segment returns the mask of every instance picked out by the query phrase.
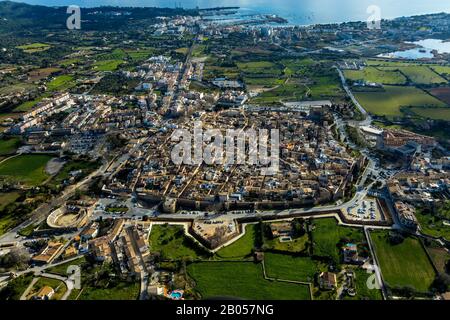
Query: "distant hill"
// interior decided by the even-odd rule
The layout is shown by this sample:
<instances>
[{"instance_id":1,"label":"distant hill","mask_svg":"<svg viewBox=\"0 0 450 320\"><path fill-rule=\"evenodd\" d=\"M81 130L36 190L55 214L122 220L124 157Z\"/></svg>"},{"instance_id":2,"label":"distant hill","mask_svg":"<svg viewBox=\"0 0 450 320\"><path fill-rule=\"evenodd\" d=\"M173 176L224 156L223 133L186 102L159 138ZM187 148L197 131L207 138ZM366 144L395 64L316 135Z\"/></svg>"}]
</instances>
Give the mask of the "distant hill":
<instances>
[{"instance_id":1,"label":"distant hill","mask_svg":"<svg viewBox=\"0 0 450 320\"><path fill-rule=\"evenodd\" d=\"M116 30L121 27L134 26L136 22L143 20L150 20L160 16L193 15L199 15L198 9L166 8L116 7L108 6L103 7L91 8L81 8L81 18L83 22L82 28L85 30ZM38 5L32 5L3 0L0 4L0 31L5 32L17 31L27 29L38 29L48 30L65 28L66 24L66 20L69 15L66 13L67 7L50 7Z\"/></svg>"}]
</instances>

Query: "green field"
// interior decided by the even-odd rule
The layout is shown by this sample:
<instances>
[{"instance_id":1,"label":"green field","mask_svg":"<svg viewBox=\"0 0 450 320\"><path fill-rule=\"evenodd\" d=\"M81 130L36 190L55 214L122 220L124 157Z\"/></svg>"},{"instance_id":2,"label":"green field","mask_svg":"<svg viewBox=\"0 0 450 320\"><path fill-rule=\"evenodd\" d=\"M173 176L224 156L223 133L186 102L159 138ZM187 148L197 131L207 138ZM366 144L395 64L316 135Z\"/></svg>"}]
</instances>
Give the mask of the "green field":
<instances>
[{"instance_id":1,"label":"green field","mask_svg":"<svg viewBox=\"0 0 450 320\"><path fill-rule=\"evenodd\" d=\"M317 99L322 99L335 97L339 97L343 95L343 90L341 89L341 85L338 80L330 77L315 77L312 84L308 84L309 92L308 97L314 100Z\"/></svg>"},{"instance_id":2,"label":"green field","mask_svg":"<svg viewBox=\"0 0 450 320\"><path fill-rule=\"evenodd\" d=\"M48 90L52 91L63 90L67 89L73 86L74 84L74 80L73 76L69 75L62 75L56 77L47 84L47 86Z\"/></svg>"},{"instance_id":3,"label":"green field","mask_svg":"<svg viewBox=\"0 0 450 320\"><path fill-rule=\"evenodd\" d=\"M71 58L69 59L65 59L57 62L57 64L64 68L68 67L73 64L76 64L81 62L81 59L77 58Z\"/></svg>"},{"instance_id":4,"label":"green field","mask_svg":"<svg viewBox=\"0 0 450 320\"><path fill-rule=\"evenodd\" d=\"M345 70L344 73L346 78L353 81L362 80L379 83L386 84L403 84L406 82L406 78L398 71L380 70L374 67L367 67L362 70Z\"/></svg>"},{"instance_id":5,"label":"green field","mask_svg":"<svg viewBox=\"0 0 450 320\"><path fill-rule=\"evenodd\" d=\"M86 258L83 256L79 258L53 267L51 267L45 270L48 273L56 274L58 275L67 276L67 270L69 266L73 265L80 266L84 263L86 262Z\"/></svg>"},{"instance_id":6,"label":"green field","mask_svg":"<svg viewBox=\"0 0 450 320\"><path fill-rule=\"evenodd\" d=\"M278 104L284 101L291 101L304 100L308 89L305 84L295 79L289 79L287 82L282 84L271 90L263 92L256 97L251 99L251 103L262 104Z\"/></svg>"},{"instance_id":7,"label":"green field","mask_svg":"<svg viewBox=\"0 0 450 320\"><path fill-rule=\"evenodd\" d=\"M431 66L430 68L434 70L435 72L448 79L450 79L450 66Z\"/></svg>"},{"instance_id":8,"label":"green field","mask_svg":"<svg viewBox=\"0 0 450 320\"><path fill-rule=\"evenodd\" d=\"M55 292L56 293L52 296L51 300L60 300L64 294L67 290L67 286L63 282L59 280L41 277L40 277L36 283L34 285L30 293L30 297L31 296L38 293L44 286L48 286L52 288Z\"/></svg>"},{"instance_id":9,"label":"green field","mask_svg":"<svg viewBox=\"0 0 450 320\"><path fill-rule=\"evenodd\" d=\"M384 92L353 92L356 98L367 111L373 114L383 116L402 116L401 107L446 107L445 103L431 96L420 89L412 87L392 86L384 86Z\"/></svg>"},{"instance_id":10,"label":"green field","mask_svg":"<svg viewBox=\"0 0 450 320\"><path fill-rule=\"evenodd\" d=\"M315 273L317 273L319 270L315 261L308 257L298 257L289 255L281 254L277 254L266 252L264 260L265 263L266 273L268 277L278 279L300 281L309 282L313 282Z\"/></svg>"},{"instance_id":11,"label":"green field","mask_svg":"<svg viewBox=\"0 0 450 320\"><path fill-rule=\"evenodd\" d=\"M185 55L188 53L189 49L190 48L184 47L182 47L177 49L176 48L175 52L180 54Z\"/></svg>"},{"instance_id":12,"label":"green field","mask_svg":"<svg viewBox=\"0 0 450 320\"><path fill-rule=\"evenodd\" d=\"M126 51L120 48L117 48L112 51L112 52L99 55L96 58L99 60L107 61L118 60L122 60L127 58L127 54Z\"/></svg>"},{"instance_id":13,"label":"green field","mask_svg":"<svg viewBox=\"0 0 450 320\"><path fill-rule=\"evenodd\" d=\"M422 84L426 85L435 84L447 83L446 79L443 78L427 66L422 66L416 65L418 66L412 66L398 67L399 70L405 75L413 82L417 84Z\"/></svg>"},{"instance_id":14,"label":"green field","mask_svg":"<svg viewBox=\"0 0 450 320\"><path fill-rule=\"evenodd\" d=\"M281 242L279 238L270 239L264 236L264 247L268 249L268 250L283 251L294 253L298 253L306 250L309 244L309 239L308 234L305 233L303 236L297 237L293 237L291 241Z\"/></svg>"},{"instance_id":15,"label":"green field","mask_svg":"<svg viewBox=\"0 0 450 320\"><path fill-rule=\"evenodd\" d=\"M0 164L0 180L2 179L19 182L31 186L36 186L40 184L45 181L48 177L44 170L47 163L52 157L47 155L22 155L9 159L4 162Z\"/></svg>"},{"instance_id":16,"label":"green field","mask_svg":"<svg viewBox=\"0 0 450 320\"><path fill-rule=\"evenodd\" d=\"M316 63L313 59L307 58L303 58L305 59L284 59L280 61L284 66L285 67L284 71L286 75L298 76L302 76L307 72L309 68L313 67Z\"/></svg>"},{"instance_id":17,"label":"green field","mask_svg":"<svg viewBox=\"0 0 450 320\"><path fill-rule=\"evenodd\" d=\"M138 61L147 59L158 51L152 48L143 48L145 49L133 50L127 50L126 52L129 58L134 61Z\"/></svg>"},{"instance_id":18,"label":"green field","mask_svg":"<svg viewBox=\"0 0 450 320\"><path fill-rule=\"evenodd\" d=\"M341 248L338 247L338 243L342 240L355 243L359 243L364 241L364 237L362 229L353 228L349 227L339 226L334 218L324 218L322 219L314 219L314 223L315 227L312 234L312 238L314 245L313 253L315 256L328 257L332 258L335 262L339 262L340 252Z\"/></svg>"},{"instance_id":19,"label":"green field","mask_svg":"<svg viewBox=\"0 0 450 320\"><path fill-rule=\"evenodd\" d=\"M348 300L381 300L383 299L382 295L381 290L373 289L369 289L367 283L368 279L372 274L366 272L368 271L359 268L353 270L355 275L356 296L354 297L347 296L343 299Z\"/></svg>"},{"instance_id":20,"label":"green field","mask_svg":"<svg viewBox=\"0 0 450 320\"><path fill-rule=\"evenodd\" d=\"M260 86L264 87L271 88L275 86L283 84L285 80L284 79L280 79L276 77L275 78L265 77L259 77L255 78L249 77L244 77L244 81L247 86Z\"/></svg>"},{"instance_id":21,"label":"green field","mask_svg":"<svg viewBox=\"0 0 450 320\"><path fill-rule=\"evenodd\" d=\"M35 85L22 82L24 83L19 83L7 85L3 85L0 89L0 95L5 95L12 94L16 93L16 94L20 93L24 93L28 91L34 90L36 87Z\"/></svg>"},{"instance_id":22,"label":"green field","mask_svg":"<svg viewBox=\"0 0 450 320\"><path fill-rule=\"evenodd\" d=\"M427 213L420 209L416 210L416 217L420 225L422 233L428 235L435 237L442 237L449 241L450 241L450 226L444 224L444 220L448 220L450 217L450 203L447 203L447 212L446 216L443 207L440 210L441 215L434 215L431 213Z\"/></svg>"},{"instance_id":23,"label":"green field","mask_svg":"<svg viewBox=\"0 0 450 320\"><path fill-rule=\"evenodd\" d=\"M7 205L14 202L20 197L20 193L16 192L9 192L7 193L0 193L0 211L4 209Z\"/></svg>"},{"instance_id":24,"label":"green field","mask_svg":"<svg viewBox=\"0 0 450 320\"><path fill-rule=\"evenodd\" d=\"M78 298L78 300L136 300L139 296L139 292L140 286L138 282L129 283L127 282L120 282L109 285L107 288L87 287L83 286L81 294ZM69 298L73 300L77 297L79 291L75 291L73 295L72 293Z\"/></svg>"},{"instance_id":25,"label":"green field","mask_svg":"<svg viewBox=\"0 0 450 320\"><path fill-rule=\"evenodd\" d=\"M428 247L427 250L431 257L436 268L440 273L444 273L448 270L446 270L446 265L450 259L450 253L449 253L443 248Z\"/></svg>"},{"instance_id":26,"label":"green field","mask_svg":"<svg viewBox=\"0 0 450 320\"><path fill-rule=\"evenodd\" d=\"M419 240L412 238L406 238L401 244L393 245L389 243L389 232L380 231L370 233L375 247L375 252L379 261L381 270L384 280L391 288L398 287L411 287L420 292L427 292L435 278L435 273L431 264Z\"/></svg>"},{"instance_id":27,"label":"green field","mask_svg":"<svg viewBox=\"0 0 450 320\"><path fill-rule=\"evenodd\" d=\"M415 107L408 109L408 110L419 116L424 118L428 118L438 120L443 120L450 121L450 108L424 108Z\"/></svg>"},{"instance_id":28,"label":"green field","mask_svg":"<svg viewBox=\"0 0 450 320\"><path fill-rule=\"evenodd\" d=\"M32 43L30 44L19 46L17 48L22 50L26 53L33 53L45 51L51 48L51 46L47 44L43 43Z\"/></svg>"},{"instance_id":29,"label":"green field","mask_svg":"<svg viewBox=\"0 0 450 320\"><path fill-rule=\"evenodd\" d=\"M190 277L193 278L196 284L195 288L201 295L203 299L215 297L229 297L260 300L266 299L279 300L309 300L310 297L308 285L303 285L264 280L262 273L262 269L261 265L250 262L202 262L190 264L186 269Z\"/></svg>"},{"instance_id":30,"label":"green field","mask_svg":"<svg viewBox=\"0 0 450 320\"><path fill-rule=\"evenodd\" d=\"M93 64L95 70L102 71L113 71L117 69L120 65L124 63L124 61L123 60L119 60L116 59L112 60L103 60L95 62L94 65Z\"/></svg>"},{"instance_id":31,"label":"green field","mask_svg":"<svg viewBox=\"0 0 450 320\"><path fill-rule=\"evenodd\" d=\"M150 252L160 252L160 260L170 260L193 259L197 259L205 252L195 245L192 245L191 240L184 234L184 230L182 226L162 225L157 225L153 224L149 240L150 248Z\"/></svg>"},{"instance_id":32,"label":"green field","mask_svg":"<svg viewBox=\"0 0 450 320\"><path fill-rule=\"evenodd\" d=\"M18 106L14 108L13 112L26 112L30 110L38 103L43 99L43 96L32 100L24 102Z\"/></svg>"},{"instance_id":33,"label":"green field","mask_svg":"<svg viewBox=\"0 0 450 320\"><path fill-rule=\"evenodd\" d=\"M20 196L20 194L16 192L12 192L8 193L0 193L0 208L3 212L0 215L0 235L4 234L5 232L14 227L20 223L20 218L15 213L14 208L9 208L5 211L3 211L8 205L15 203Z\"/></svg>"},{"instance_id":34,"label":"green field","mask_svg":"<svg viewBox=\"0 0 450 320\"><path fill-rule=\"evenodd\" d=\"M0 139L0 156L3 156L15 153L15 152L20 145L20 138L14 137L15 138Z\"/></svg>"},{"instance_id":35,"label":"green field","mask_svg":"<svg viewBox=\"0 0 450 320\"><path fill-rule=\"evenodd\" d=\"M226 247L221 249L216 253L218 257L228 259L237 259L235 258L241 259L252 255L252 250L255 246L256 238L256 233L258 226L254 224L246 226L246 231L245 235L230 245Z\"/></svg>"},{"instance_id":36,"label":"green field","mask_svg":"<svg viewBox=\"0 0 450 320\"><path fill-rule=\"evenodd\" d=\"M284 68L284 67L275 63L268 61L255 61L253 62L237 63L238 68L243 72L246 74L253 74L260 75L265 74L263 75L279 76L281 75Z\"/></svg>"},{"instance_id":37,"label":"green field","mask_svg":"<svg viewBox=\"0 0 450 320\"><path fill-rule=\"evenodd\" d=\"M195 45L192 52L192 57L200 57L204 56L204 52L206 48L206 45Z\"/></svg>"},{"instance_id":38,"label":"green field","mask_svg":"<svg viewBox=\"0 0 450 320\"><path fill-rule=\"evenodd\" d=\"M370 66L376 66L379 70L388 71L399 71L407 77L413 82L417 84L427 85L434 84L447 83L446 79L441 76L447 76L450 72L450 67L448 66L431 65L408 62L388 61L369 59L366 63Z\"/></svg>"}]
</instances>

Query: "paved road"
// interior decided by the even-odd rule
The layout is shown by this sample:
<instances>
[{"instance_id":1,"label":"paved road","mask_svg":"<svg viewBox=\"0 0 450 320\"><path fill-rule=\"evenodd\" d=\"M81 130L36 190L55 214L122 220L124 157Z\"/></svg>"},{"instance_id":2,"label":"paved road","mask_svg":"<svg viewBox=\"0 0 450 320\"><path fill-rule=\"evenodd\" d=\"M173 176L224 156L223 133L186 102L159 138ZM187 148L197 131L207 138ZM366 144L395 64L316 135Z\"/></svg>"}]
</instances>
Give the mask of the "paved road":
<instances>
[{"instance_id":1,"label":"paved road","mask_svg":"<svg viewBox=\"0 0 450 320\"><path fill-rule=\"evenodd\" d=\"M337 67L335 67L337 70L339 74L342 84L343 87L347 94L351 99L358 109L366 118L364 121L360 122L360 125L369 125L372 121L371 117L368 113L357 100L354 96L347 84L346 81L345 77L342 71Z\"/></svg>"}]
</instances>

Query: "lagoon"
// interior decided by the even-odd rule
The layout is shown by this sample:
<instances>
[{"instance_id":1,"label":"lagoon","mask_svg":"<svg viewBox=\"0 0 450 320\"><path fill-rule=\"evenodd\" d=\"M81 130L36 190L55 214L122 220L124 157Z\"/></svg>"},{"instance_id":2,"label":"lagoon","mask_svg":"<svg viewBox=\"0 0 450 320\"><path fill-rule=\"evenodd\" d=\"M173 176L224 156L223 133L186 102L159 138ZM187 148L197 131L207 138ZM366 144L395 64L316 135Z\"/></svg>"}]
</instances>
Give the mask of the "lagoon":
<instances>
[{"instance_id":1,"label":"lagoon","mask_svg":"<svg viewBox=\"0 0 450 320\"><path fill-rule=\"evenodd\" d=\"M425 59L430 59L435 56L433 52L435 51L439 54L450 53L450 43L442 40L436 39L427 39L414 42L406 42L409 44L414 44L420 47L412 49L402 51L398 51L385 54L378 55L378 57L387 58L408 59L412 60Z\"/></svg>"}]
</instances>

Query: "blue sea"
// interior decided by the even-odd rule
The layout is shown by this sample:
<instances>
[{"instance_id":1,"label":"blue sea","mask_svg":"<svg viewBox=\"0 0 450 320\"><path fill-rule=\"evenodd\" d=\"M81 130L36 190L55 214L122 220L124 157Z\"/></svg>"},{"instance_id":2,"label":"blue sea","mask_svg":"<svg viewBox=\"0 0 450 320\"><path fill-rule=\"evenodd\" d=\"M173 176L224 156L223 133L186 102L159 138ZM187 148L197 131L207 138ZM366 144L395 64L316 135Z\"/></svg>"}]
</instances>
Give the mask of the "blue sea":
<instances>
[{"instance_id":1,"label":"blue sea","mask_svg":"<svg viewBox=\"0 0 450 320\"><path fill-rule=\"evenodd\" d=\"M367 8L372 5L378 6L381 10L381 18L388 19L404 16L409 16L429 13L450 12L450 0L433 0L429 1L423 0L17 0L24 3L54 6L78 5L82 7L93 7L109 5L116 6L132 6L161 7L206 8L222 6L237 6L241 8L239 12L240 15L265 14L275 14L288 19L289 23L301 25L323 23L334 23L350 21L366 21L371 14L367 12Z\"/></svg>"}]
</instances>

